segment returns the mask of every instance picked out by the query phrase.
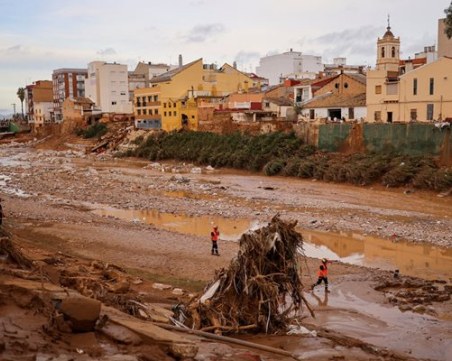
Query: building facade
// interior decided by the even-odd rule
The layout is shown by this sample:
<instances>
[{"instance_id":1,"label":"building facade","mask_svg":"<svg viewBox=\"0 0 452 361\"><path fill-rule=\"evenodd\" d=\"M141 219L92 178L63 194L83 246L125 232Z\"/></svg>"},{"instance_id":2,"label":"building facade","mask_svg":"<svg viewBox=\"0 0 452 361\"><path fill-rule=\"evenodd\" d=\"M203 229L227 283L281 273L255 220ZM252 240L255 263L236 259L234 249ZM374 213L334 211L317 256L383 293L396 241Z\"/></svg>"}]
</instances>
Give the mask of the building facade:
<instances>
[{"instance_id":1,"label":"building facade","mask_svg":"<svg viewBox=\"0 0 452 361\"><path fill-rule=\"evenodd\" d=\"M368 71L367 76L366 101L367 105L367 122L391 122L399 120L399 85L398 81L399 75L400 53L400 39L392 33L391 28L388 23L387 30L383 36L377 40L377 61L376 68Z\"/></svg>"},{"instance_id":2,"label":"building facade","mask_svg":"<svg viewBox=\"0 0 452 361\"><path fill-rule=\"evenodd\" d=\"M308 89L308 95L313 94L312 97L301 103L301 116L305 119L313 120L322 119L333 121L350 120L364 120L367 114L366 109L366 76L362 74L349 74L343 73L333 77L329 78L322 82L318 82L316 87L312 88L312 85L317 83L312 83L310 88L302 88L302 90ZM317 85L322 83L322 87Z\"/></svg>"},{"instance_id":3,"label":"building facade","mask_svg":"<svg viewBox=\"0 0 452 361\"><path fill-rule=\"evenodd\" d=\"M55 122L60 122L63 120L62 107L64 100L69 97L85 97L85 80L87 77L87 69L67 68L63 68L54 70L52 75L53 89L53 104L52 117Z\"/></svg>"},{"instance_id":4,"label":"building facade","mask_svg":"<svg viewBox=\"0 0 452 361\"><path fill-rule=\"evenodd\" d=\"M323 71L322 58L319 56L307 55L300 52L295 52L290 49L290 51L285 53L267 56L260 59L260 63L256 70L257 75L268 79L270 85L275 85L280 83L285 79L289 78L296 79L300 79L309 78L314 79L319 72Z\"/></svg>"},{"instance_id":5,"label":"building facade","mask_svg":"<svg viewBox=\"0 0 452 361\"><path fill-rule=\"evenodd\" d=\"M85 82L85 96L92 100L95 104L96 108L100 110L104 113L113 113L128 114L132 113L132 104L129 99L128 73L127 69L127 65L112 63L108 63L101 61L95 61L88 64L88 76Z\"/></svg>"},{"instance_id":6,"label":"building facade","mask_svg":"<svg viewBox=\"0 0 452 361\"><path fill-rule=\"evenodd\" d=\"M405 74L400 77L399 86L400 90L399 101L399 120L403 122L414 121L427 121L427 122L448 120L452 122L452 58L446 57L442 57L436 61L425 65Z\"/></svg>"},{"instance_id":7,"label":"building facade","mask_svg":"<svg viewBox=\"0 0 452 361\"><path fill-rule=\"evenodd\" d=\"M52 121L51 114L53 107L53 88L52 81L48 80L40 80L26 86L25 99L27 118L28 122L36 127L39 127Z\"/></svg>"},{"instance_id":8,"label":"building facade","mask_svg":"<svg viewBox=\"0 0 452 361\"><path fill-rule=\"evenodd\" d=\"M250 77L227 64L218 69L214 64L203 64L202 58L194 61L150 80L152 87L135 90L134 105L134 112L137 124L146 122L147 126L159 127L164 130L169 131L183 128L196 130L198 126L198 111L199 107L207 108L211 104L216 107L219 98L226 96L233 92L246 92L252 81Z\"/></svg>"}]
</instances>

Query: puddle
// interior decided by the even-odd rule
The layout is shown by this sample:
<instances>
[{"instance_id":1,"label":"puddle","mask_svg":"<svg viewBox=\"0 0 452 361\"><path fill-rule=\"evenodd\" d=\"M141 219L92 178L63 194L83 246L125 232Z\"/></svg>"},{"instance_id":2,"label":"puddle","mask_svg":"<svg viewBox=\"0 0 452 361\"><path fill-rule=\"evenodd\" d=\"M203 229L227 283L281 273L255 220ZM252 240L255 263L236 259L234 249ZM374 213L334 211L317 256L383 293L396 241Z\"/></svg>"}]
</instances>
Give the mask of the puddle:
<instances>
[{"instance_id":1,"label":"puddle","mask_svg":"<svg viewBox=\"0 0 452 361\"><path fill-rule=\"evenodd\" d=\"M304 238L304 247L306 256L320 258L325 257L334 260L339 260L346 263L390 270L399 269L402 274L419 277L426 279L450 279L452 274L452 249L448 250L429 245L422 245L401 241L395 243L389 240L352 233L332 233L311 231L299 229ZM109 216L128 221L148 223L165 230L194 235L208 237L213 224L218 225L221 233L221 239L231 241L237 241L243 233L251 229L255 229L261 225L258 221L243 219L230 219L219 216L202 216L192 217L181 214L164 213L153 210L129 210L110 208L95 209L93 213L102 216Z\"/></svg>"}]
</instances>

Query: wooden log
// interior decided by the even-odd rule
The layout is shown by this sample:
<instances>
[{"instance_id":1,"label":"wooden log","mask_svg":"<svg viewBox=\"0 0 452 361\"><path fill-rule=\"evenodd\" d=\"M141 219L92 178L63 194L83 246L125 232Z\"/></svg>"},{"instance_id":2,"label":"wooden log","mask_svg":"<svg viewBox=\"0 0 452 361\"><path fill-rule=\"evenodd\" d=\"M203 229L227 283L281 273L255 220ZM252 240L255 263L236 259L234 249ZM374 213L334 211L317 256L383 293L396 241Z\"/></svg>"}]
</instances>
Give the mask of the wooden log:
<instances>
[{"instance_id":1,"label":"wooden log","mask_svg":"<svg viewBox=\"0 0 452 361\"><path fill-rule=\"evenodd\" d=\"M286 356L292 358L297 361L300 360L297 356L290 352L272 347L264 345L254 343L247 341L237 339L205 332L198 330L188 329L166 324L153 323L160 327L170 330L178 331L210 339L227 343L231 343L260 350L275 354Z\"/></svg>"}]
</instances>

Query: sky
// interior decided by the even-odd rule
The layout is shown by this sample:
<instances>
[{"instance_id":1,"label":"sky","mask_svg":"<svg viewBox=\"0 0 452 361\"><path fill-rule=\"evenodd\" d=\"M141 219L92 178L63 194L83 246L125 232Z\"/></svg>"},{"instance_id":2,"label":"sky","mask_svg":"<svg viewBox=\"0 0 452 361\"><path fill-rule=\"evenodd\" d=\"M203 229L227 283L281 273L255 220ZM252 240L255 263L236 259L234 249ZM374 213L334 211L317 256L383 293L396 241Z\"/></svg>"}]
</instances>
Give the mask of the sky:
<instances>
[{"instance_id":1,"label":"sky","mask_svg":"<svg viewBox=\"0 0 452 361\"><path fill-rule=\"evenodd\" d=\"M139 61L158 63L178 64L178 55L182 54L184 64L202 57L205 63L232 64L236 60L239 70L253 72L263 56L281 53L291 49L311 55L321 55L324 63L331 63L334 57L347 57L347 64L375 66L376 57L376 39L386 31L388 13L393 34L401 38L401 57L406 58L437 42L437 20L445 17L444 10L451 4L450 0L224 0L76 0L0 0L0 114L13 113L13 103L20 111L20 101L16 96L17 89L38 80L51 80L52 70L60 68L86 68L90 61L101 60L126 64L132 71Z\"/></svg>"}]
</instances>

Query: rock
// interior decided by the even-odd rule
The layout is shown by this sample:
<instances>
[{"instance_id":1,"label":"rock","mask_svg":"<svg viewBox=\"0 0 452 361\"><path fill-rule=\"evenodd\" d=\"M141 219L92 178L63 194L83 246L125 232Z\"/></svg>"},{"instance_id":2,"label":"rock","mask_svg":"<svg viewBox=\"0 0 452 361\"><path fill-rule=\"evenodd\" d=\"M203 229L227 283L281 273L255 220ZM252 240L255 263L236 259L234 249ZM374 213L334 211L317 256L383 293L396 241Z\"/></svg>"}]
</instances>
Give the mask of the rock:
<instances>
[{"instance_id":1,"label":"rock","mask_svg":"<svg viewBox=\"0 0 452 361\"><path fill-rule=\"evenodd\" d=\"M426 309L426 307L422 305L417 305L412 308L412 310L413 312L422 314L425 313Z\"/></svg>"},{"instance_id":2,"label":"rock","mask_svg":"<svg viewBox=\"0 0 452 361\"><path fill-rule=\"evenodd\" d=\"M403 312L411 310L412 308L411 306L404 304L403 305L399 305L399 310Z\"/></svg>"},{"instance_id":3,"label":"rock","mask_svg":"<svg viewBox=\"0 0 452 361\"><path fill-rule=\"evenodd\" d=\"M162 290L167 290L173 288L171 287L173 286L159 283L154 283L152 286L152 288Z\"/></svg>"},{"instance_id":4,"label":"rock","mask_svg":"<svg viewBox=\"0 0 452 361\"><path fill-rule=\"evenodd\" d=\"M128 292L130 288L130 284L127 281L123 280L119 282L110 286L110 291L114 293L126 293Z\"/></svg>"},{"instance_id":5,"label":"rock","mask_svg":"<svg viewBox=\"0 0 452 361\"><path fill-rule=\"evenodd\" d=\"M93 299L82 297L68 297L62 301L60 306L60 310L65 316L71 322L73 331L84 332L93 330L96 322L99 317L101 308L101 303L98 301Z\"/></svg>"},{"instance_id":6,"label":"rock","mask_svg":"<svg viewBox=\"0 0 452 361\"><path fill-rule=\"evenodd\" d=\"M173 288L172 294L177 295L183 295L184 293L184 291L183 290L179 288L175 288L174 290Z\"/></svg>"},{"instance_id":7,"label":"rock","mask_svg":"<svg viewBox=\"0 0 452 361\"><path fill-rule=\"evenodd\" d=\"M191 169L191 173L194 174L200 174L202 173L202 169L198 167L195 167Z\"/></svg>"}]
</instances>

